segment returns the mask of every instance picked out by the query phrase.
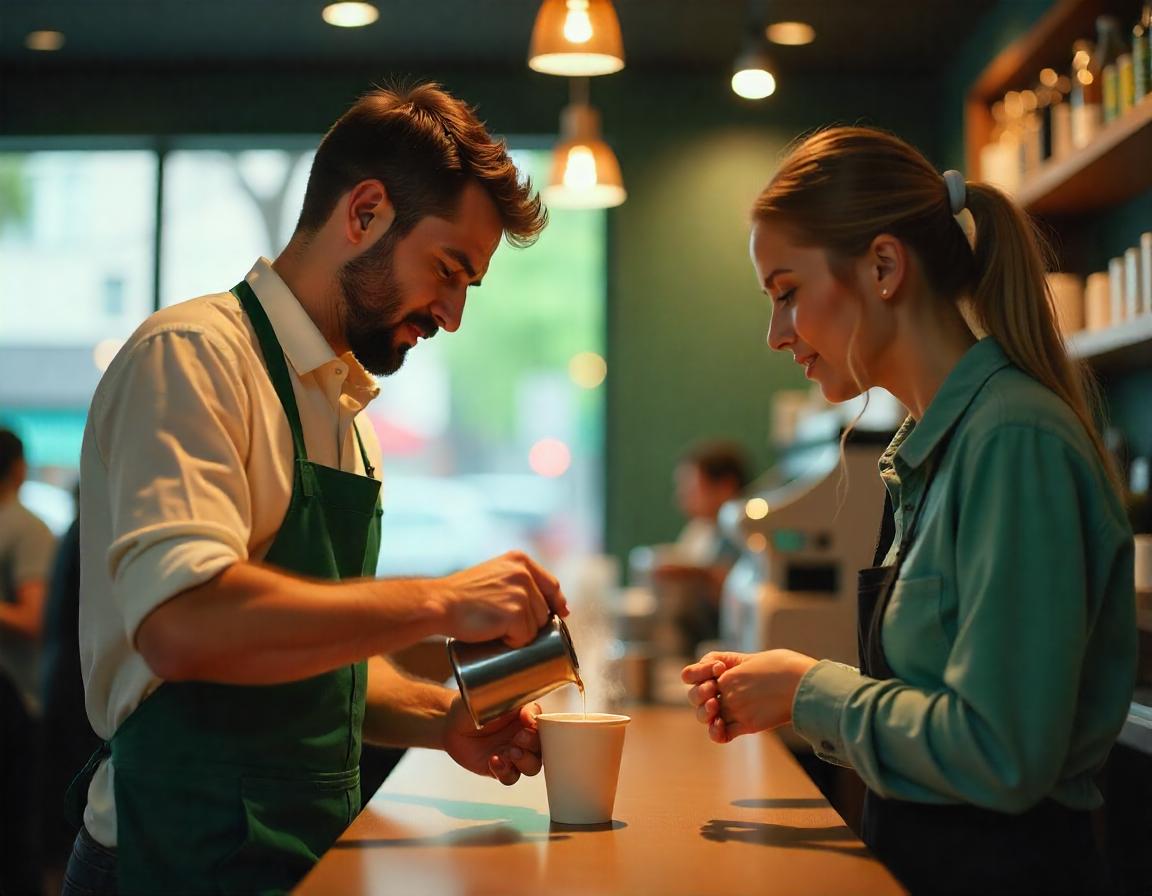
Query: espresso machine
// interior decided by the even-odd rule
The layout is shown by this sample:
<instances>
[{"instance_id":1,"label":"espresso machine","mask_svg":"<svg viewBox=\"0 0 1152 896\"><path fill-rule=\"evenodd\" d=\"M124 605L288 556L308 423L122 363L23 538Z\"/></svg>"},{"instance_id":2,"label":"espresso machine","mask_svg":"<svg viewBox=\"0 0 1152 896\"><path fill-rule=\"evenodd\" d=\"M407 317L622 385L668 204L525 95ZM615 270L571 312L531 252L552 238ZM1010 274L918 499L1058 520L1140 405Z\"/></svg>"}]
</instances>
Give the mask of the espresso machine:
<instances>
[{"instance_id":1,"label":"espresso machine","mask_svg":"<svg viewBox=\"0 0 1152 896\"><path fill-rule=\"evenodd\" d=\"M877 470L878 458L895 433L890 419L878 429L851 428L841 451L840 438L844 428L843 413L829 412L797 432L796 443L784 452L779 463L721 510L718 523L726 536L742 550L725 581L720 604L720 638L723 648L746 652L785 647L817 658L857 664L856 603L858 569L872 565L884 500L884 489Z\"/></svg>"}]
</instances>

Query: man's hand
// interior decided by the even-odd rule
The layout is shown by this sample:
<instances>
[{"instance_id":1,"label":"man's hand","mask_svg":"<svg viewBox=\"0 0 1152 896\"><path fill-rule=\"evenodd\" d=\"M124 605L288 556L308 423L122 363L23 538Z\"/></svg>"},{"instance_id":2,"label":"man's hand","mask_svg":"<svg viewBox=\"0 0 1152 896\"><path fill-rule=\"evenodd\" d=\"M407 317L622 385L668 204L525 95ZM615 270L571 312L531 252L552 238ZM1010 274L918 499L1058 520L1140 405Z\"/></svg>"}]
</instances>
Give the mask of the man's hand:
<instances>
[{"instance_id":1,"label":"man's hand","mask_svg":"<svg viewBox=\"0 0 1152 896\"><path fill-rule=\"evenodd\" d=\"M540 744L535 719L542 709L536 703L506 714L477 730L461 699L456 696L445 719L444 750L462 767L477 774L494 777L506 785L513 785L522 775L535 776L541 769Z\"/></svg>"},{"instance_id":2,"label":"man's hand","mask_svg":"<svg viewBox=\"0 0 1152 896\"><path fill-rule=\"evenodd\" d=\"M789 722L795 693L801 679L818 660L789 650L776 649L754 654L711 652L682 671L682 681L693 686L688 691L689 702L696 708L697 719L708 727L709 738L718 743L726 743L740 735L767 730Z\"/></svg>"},{"instance_id":3,"label":"man's hand","mask_svg":"<svg viewBox=\"0 0 1152 896\"><path fill-rule=\"evenodd\" d=\"M568 606L557 579L521 552L511 552L448 576L440 581L445 622L442 633L469 642L501 639L514 648L531 642L553 611L562 617L568 615Z\"/></svg>"}]
</instances>

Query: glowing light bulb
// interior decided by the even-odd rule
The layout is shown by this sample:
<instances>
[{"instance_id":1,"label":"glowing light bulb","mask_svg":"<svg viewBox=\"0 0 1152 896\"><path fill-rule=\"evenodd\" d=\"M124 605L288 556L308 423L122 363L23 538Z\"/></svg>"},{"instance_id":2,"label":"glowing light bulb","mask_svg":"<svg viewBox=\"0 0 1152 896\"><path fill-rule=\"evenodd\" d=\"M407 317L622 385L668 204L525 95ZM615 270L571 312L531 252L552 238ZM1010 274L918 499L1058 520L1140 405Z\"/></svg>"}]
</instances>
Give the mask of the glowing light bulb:
<instances>
[{"instance_id":1,"label":"glowing light bulb","mask_svg":"<svg viewBox=\"0 0 1152 896\"><path fill-rule=\"evenodd\" d=\"M591 39L593 35L592 23L588 12L588 0L567 0L567 13L563 27L563 34L567 41L578 44L585 43Z\"/></svg>"},{"instance_id":2,"label":"glowing light bulb","mask_svg":"<svg viewBox=\"0 0 1152 896\"><path fill-rule=\"evenodd\" d=\"M586 190L595 187L597 180L597 173L595 157L590 147L583 145L576 145L569 149L568 155L563 177L563 183L565 187L575 190Z\"/></svg>"},{"instance_id":3,"label":"glowing light bulb","mask_svg":"<svg viewBox=\"0 0 1152 896\"><path fill-rule=\"evenodd\" d=\"M350 28L361 27L371 24L378 19L379 13L376 7L366 2L338 2L327 5L322 11L322 17L325 22L333 26Z\"/></svg>"},{"instance_id":4,"label":"glowing light bulb","mask_svg":"<svg viewBox=\"0 0 1152 896\"><path fill-rule=\"evenodd\" d=\"M772 74L762 69L747 69L736 72L732 77L731 84L733 91L738 95L747 99L762 99L772 94L776 88L776 81Z\"/></svg>"}]
</instances>

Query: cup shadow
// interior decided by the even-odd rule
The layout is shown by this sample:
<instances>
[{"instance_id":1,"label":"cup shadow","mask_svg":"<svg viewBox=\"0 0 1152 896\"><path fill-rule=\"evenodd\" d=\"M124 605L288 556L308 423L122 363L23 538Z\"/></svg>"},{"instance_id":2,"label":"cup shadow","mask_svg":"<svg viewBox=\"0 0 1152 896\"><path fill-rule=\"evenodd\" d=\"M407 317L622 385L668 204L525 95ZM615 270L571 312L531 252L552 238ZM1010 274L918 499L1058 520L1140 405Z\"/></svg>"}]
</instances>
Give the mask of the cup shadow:
<instances>
[{"instance_id":1,"label":"cup shadow","mask_svg":"<svg viewBox=\"0 0 1152 896\"><path fill-rule=\"evenodd\" d=\"M803 808L807 809L824 808L828 806L827 801L821 798L752 798L735 800L730 804L739 808L761 809Z\"/></svg>"},{"instance_id":2,"label":"cup shadow","mask_svg":"<svg viewBox=\"0 0 1152 896\"><path fill-rule=\"evenodd\" d=\"M701 827L700 836L713 842L733 842L782 848L809 849L866 857L870 855L866 848L858 842L852 831L843 826L821 827L814 828L739 820L712 819Z\"/></svg>"},{"instance_id":3,"label":"cup shadow","mask_svg":"<svg viewBox=\"0 0 1152 896\"><path fill-rule=\"evenodd\" d=\"M392 803L434 808L448 817L468 821L482 821L487 823L425 837L376 838L357 840L342 840L333 845L332 849L356 849L439 846L492 847L518 843L568 839L571 835L560 830L553 830L549 816L532 808L397 794L388 794L376 798Z\"/></svg>"}]
</instances>

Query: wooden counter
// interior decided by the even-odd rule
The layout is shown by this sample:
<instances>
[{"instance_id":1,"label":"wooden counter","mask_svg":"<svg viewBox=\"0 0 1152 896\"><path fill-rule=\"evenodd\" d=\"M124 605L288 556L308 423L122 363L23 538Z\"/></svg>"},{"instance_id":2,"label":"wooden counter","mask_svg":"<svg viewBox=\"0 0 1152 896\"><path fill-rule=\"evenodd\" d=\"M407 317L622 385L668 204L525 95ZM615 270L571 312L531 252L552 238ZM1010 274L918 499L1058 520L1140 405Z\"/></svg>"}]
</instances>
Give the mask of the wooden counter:
<instances>
[{"instance_id":1,"label":"wooden counter","mask_svg":"<svg viewBox=\"0 0 1152 896\"><path fill-rule=\"evenodd\" d=\"M881 864L871 857L774 735L747 736L723 747L712 744L687 707L681 708L632 708L612 825L592 828L550 824L543 774L508 788L460 769L443 752L411 750L356 821L295 891L300 896L375 894L430 896L481 894L548 896L716 894L895 894L904 892Z\"/></svg>"}]
</instances>

